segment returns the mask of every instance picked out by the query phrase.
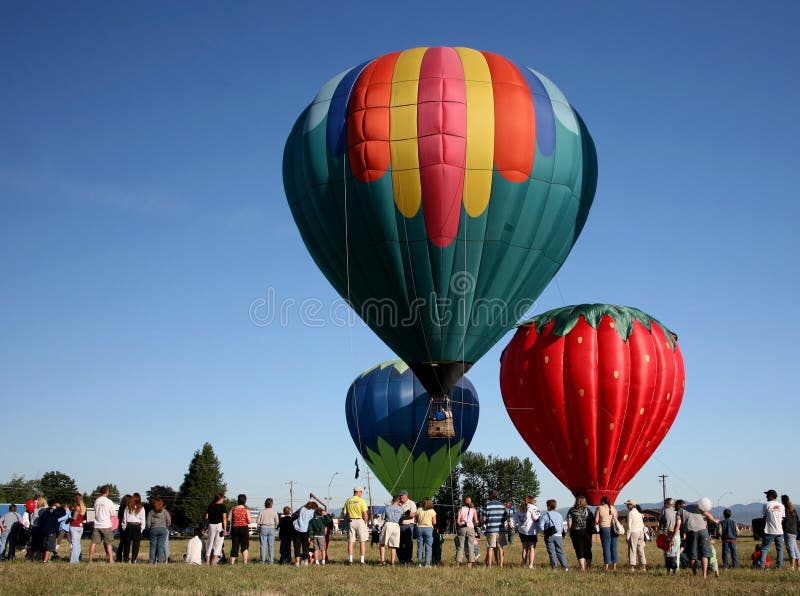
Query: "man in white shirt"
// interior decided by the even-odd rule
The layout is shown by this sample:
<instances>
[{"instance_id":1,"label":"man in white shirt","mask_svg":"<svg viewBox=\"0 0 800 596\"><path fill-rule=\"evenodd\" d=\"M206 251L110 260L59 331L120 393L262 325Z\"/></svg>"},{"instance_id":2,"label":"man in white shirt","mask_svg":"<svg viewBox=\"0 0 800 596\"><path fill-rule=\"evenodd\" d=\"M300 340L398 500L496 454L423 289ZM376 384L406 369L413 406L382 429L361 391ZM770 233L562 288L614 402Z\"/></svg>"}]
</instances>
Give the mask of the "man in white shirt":
<instances>
[{"instance_id":1,"label":"man in white shirt","mask_svg":"<svg viewBox=\"0 0 800 596\"><path fill-rule=\"evenodd\" d=\"M101 495L95 500L94 505L95 520L88 560L91 563L95 554L96 546L102 542L104 546L110 564L114 564L114 558L112 548L113 537L112 522L112 517L116 512L117 509L113 502L108 498L109 487L104 485L101 489Z\"/></svg>"},{"instance_id":2,"label":"man in white shirt","mask_svg":"<svg viewBox=\"0 0 800 596\"><path fill-rule=\"evenodd\" d=\"M762 544L761 556L758 563L760 568L764 569L767 555L771 544L775 542L777 557L777 568L781 568L783 564L784 542L782 523L785 513L785 509L782 503L777 500L777 492L771 489L765 492L767 502L763 507L763 515L765 522L764 534Z\"/></svg>"}]
</instances>

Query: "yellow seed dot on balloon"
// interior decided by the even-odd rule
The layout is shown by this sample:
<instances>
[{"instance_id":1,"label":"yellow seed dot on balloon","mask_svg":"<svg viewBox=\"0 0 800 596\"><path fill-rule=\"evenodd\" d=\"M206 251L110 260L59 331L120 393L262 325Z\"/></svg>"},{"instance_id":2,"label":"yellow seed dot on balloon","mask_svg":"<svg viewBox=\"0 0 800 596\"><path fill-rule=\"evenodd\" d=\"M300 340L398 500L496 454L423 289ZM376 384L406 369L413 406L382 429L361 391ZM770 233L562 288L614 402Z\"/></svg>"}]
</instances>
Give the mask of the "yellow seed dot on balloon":
<instances>
[{"instance_id":1,"label":"yellow seed dot on balloon","mask_svg":"<svg viewBox=\"0 0 800 596\"><path fill-rule=\"evenodd\" d=\"M604 467L603 470L603 474L607 474L608 472L608 471L607 467Z\"/></svg>"},{"instance_id":2,"label":"yellow seed dot on balloon","mask_svg":"<svg viewBox=\"0 0 800 596\"><path fill-rule=\"evenodd\" d=\"M523 378L520 378L519 380L519 384L521 387L524 383Z\"/></svg>"},{"instance_id":3,"label":"yellow seed dot on balloon","mask_svg":"<svg viewBox=\"0 0 800 596\"><path fill-rule=\"evenodd\" d=\"M549 356L545 356L544 358L544 362L547 363L549 362Z\"/></svg>"},{"instance_id":4,"label":"yellow seed dot on balloon","mask_svg":"<svg viewBox=\"0 0 800 596\"><path fill-rule=\"evenodd\" d=\"M670 400L671 396L671 393L667 393L666 398L666 400Z\"/></svg>"},{"instance_id":5,"label":"yellow seed dot on balloon","mask_svg":"<svg viewBox=\"0 0 800 596\"><path fill-rule=\"evenodd\" d=\"M577 337L577 342L578 344L582 344L583 339L582 336L578 336L580 337Z\"/></svg>"},{"instance_id":6,"label":"yellow seed dot on balloon","mask_svg":"<svg viewBox=\"0 0 800 596\"><path fill-rule=\"evenodd\" d=\"M613 321L609 323L609 327L613 329L615 328L615 324Z\"/></svg>"},{"instance_id":7,"label":"yellow seed dot on balloon","mask_svg":"<svg viewBox=\"0 0 800 596\"><path fill-rule=\"evenodd\" d=\"M627 461L629 457L629 455L628 454L624 454L623 459L623 461Z\"/></svg>"},{"instance_id":8,"label":"yellow seed dot on balloon","mask_svg":"<svg viewBox=\"0 0 800 596\"><path fill-rule=\"evenodd\" d=\"M645 411L645 408L641 407L643 408L640 408L639 413L641 415L643 415Z\"/></svg>"},{"instance_id":9,"label":"yellow seed dot on balloon","mask_svg":"<svg viewBox=\"0 0 800 596\"><path fill-rule=\"evenodd\" d=\"M541 432L540 429L541 428L536 427L536 429L535 429L537 433L537 434Z\"/></svg>"},{"instance_id":10,"label":"yellow seed dot on balloon","mask_svg":"<svg viewBox=\"0 0 800 596\"><path fill-rule=\"evenodd\" d=\"M614 430L615 426L615 425L613 422L609 424L609 430Z\"/></svg>"},{"instance_id":11,"label":"yellow seed dot on balloon","mask_svg":"<svg viewBox=\"0 0 800 596\"><path fill-rule=\"evenodd\" d=\"M651 441L648 440L646 444L645 445L646 447L650 447L649 446L651 442Z\"/></svg>"},{"instance_id":12,"label":"yellow seed dot on balloon","mask_svg":"<svg viewBox=\"0 0 800 596\"><path fill-rule=\"evenodd\" d=\"M619 372L618 370L614 370L613 373L613 375L615 379L619 378Z\"/></svg>"},{"instance_id":13,"label":"yellow seed dot on balloon","mask_svg":"<svg viewBox=\"0 0 800 596\"><path fill-rule=\"evenodd\" d=\"M587 447L589 445L589 441L588 438L584 438L584 443Z\"/></svg>"},{"instance_id":14,"label":"yellow seed dot on balloon","mask_svg":"<svg viewBox=\"0 0 800 596\"><path fill-rule=\"evenodd\" d=\"M554 416L556 414L556 410L553 408L552 410L551 408L551 412Z\"/></svg>"},{"instance_id":15,"label":"yellow seed dot on balloon","mask_svg":"<svg viewBox=\"0 0 800 596\"><path fill-rule=\"evenodd\" d=\"M580 388L578 392L579 394L579 396L583 397L585 393L584 389Z\"/></svg>"},{"instance_id":16,"label":"yellow seed dot on balloon","mask_svg":"<svg viewBox=\"0 0 800 596\"><path fill-rule=\"evenodd\" d=\"M670 348L670 345L668 341L665 341L665 346L668 348Z\"/></svg>"},{"instance_id":17,"label":"yellow seed dot on balloon","mask_svg":"<svg viewBox=\"0 0 800 596\"><path fill-rule=\"evenodd\" d=\"M645 356L645 361L649 363L650 361L650 356L651 355L647 354Z\"/></svg>"}]
</instances>

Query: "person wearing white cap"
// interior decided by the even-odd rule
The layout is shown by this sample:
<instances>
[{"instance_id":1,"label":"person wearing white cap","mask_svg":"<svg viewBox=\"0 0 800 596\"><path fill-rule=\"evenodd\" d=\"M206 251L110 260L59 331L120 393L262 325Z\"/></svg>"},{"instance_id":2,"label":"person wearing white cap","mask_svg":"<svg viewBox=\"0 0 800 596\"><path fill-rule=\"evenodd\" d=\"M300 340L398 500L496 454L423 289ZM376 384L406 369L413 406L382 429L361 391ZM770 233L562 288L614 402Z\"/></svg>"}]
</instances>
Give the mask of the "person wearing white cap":
<instances>
[{"instance_id":1,"label":"person wearing white cap","mask_svg":"<svg viewBox=\"0 0 800 596\"><path fill-rule=\"evenodd\" d=\"M769 489L765 494L768 502L763 506L763 517L765 521L764 534L762 544L762 553L758 563L759 567L764 569L767 556L771 545L774 541L777 555L777 568L783 568L784 548L785 544L782 523L785 516L785 509L783 504L777 500L777 492L773 489Z\"/></svg>"},{"instance_id":2,"label":"person wearing white cap","mask_svg":"<svg viewBox=\"0 0 800 596\"><path fill-rule=\"evenodd\" d=\"M348 553L348 563L352 565L353 559L353 546L355 541L360 542L360 564L365 565L366 543L369 537L367 525L368 508L366 502L361 496L363 492L363 486L355 486L353 490L354 495L346 501L343 508L343 516L347 518L349 522Z\"/></svg>"},{"instance_id":3,"label":"person wearing white cap","mask_svg":"<svg viewBox=\"0 0 800 596\"><path fill-rule=\"evenodd\" d=\"M636 500L629 499L625 503L628 509L628 525L626 535L628 546L628 554L631 571L636 571L637 564L641 564L643 571L646 571L646 559L644 534L645 526L642 514L637 507Z\"/></svg>"}]
</instances>

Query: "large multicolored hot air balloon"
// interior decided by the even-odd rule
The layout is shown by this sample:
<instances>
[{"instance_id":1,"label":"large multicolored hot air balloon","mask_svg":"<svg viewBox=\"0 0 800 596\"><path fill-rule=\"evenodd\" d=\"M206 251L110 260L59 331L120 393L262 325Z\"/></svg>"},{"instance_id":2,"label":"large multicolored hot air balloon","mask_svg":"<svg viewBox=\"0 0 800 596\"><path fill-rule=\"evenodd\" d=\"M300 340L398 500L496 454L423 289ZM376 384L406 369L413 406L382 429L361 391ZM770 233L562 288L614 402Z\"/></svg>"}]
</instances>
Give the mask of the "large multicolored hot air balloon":
<instances>
[{"instance_id":1,"label":"large multicolored hot air balloon","mask_svg":"<svg viewBox=\"0 0 800 596\"><path fill-rule=\"evenodd\" d=\"M619 492L649 458L664 438L678 413L685 387L684 364L676 336L655 319L635 308L597 304L558 308L537 316L520 327L502 355L500 376L501 390L508 413L517 429L539 459L575 494L584 494L592 505L598 504L602 496L607 495L613 503Z\"/></svg>"},{"instance_id":2,"label":"large multicolored hot air balloon","mask_svg":"<svg viewBox=\"0 0 800 596\"><path fill-rule=\"evenodd\" d=\"M594 144L583 122L554 83L536 71L515 64L500 55L464 48L430 47L390 53L368 61L331 78L297 120L285 145L283 175L289 205L309 252L331 284L393 351L409 364L433 397L446 395L456 380L515 324L562 265L584 226L596 188L597 164Z\"/></svg>"},{"instance_id":3,"label":"large multicolored hot air balloon","mask_svg":"<svg viewBox=\"0 0 800 596\"><path fill-rule=\"evenodd\" d=\"M399 359L381 364L361 374L351 385L347 395L345 408L348 427L356 447L376 476L391 494L405 488L414 501L435 494L468 448L477 427L479 412L478 398L474 387L466 377L462 377L455 385L452 392L452 414L456 436L448 441L430 439L425 431L429 417L429 395L408 366Z\"/></svg>"}]
</instances>

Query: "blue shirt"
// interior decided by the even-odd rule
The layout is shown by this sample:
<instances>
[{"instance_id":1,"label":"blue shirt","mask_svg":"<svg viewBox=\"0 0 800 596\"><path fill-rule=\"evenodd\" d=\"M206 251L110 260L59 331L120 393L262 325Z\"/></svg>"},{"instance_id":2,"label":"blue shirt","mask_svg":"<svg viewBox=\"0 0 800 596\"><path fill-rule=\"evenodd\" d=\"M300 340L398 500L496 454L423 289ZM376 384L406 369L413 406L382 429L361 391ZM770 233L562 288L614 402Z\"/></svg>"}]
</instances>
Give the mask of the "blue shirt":
<instances>
[{"instance_id":1,"label":"blue shirt","mask_svg":"<svg viewBox=\"0 0 800 596\"><path fill-rule=\"evenodd\" d=\"M315 510L307 508L304 506L298 510L297 517L294 521L293 526L296 531L303 533L308 531L308 525L311 520L315 514Z\"/></svg>"},{"instance_id":2,"label":"blue shirt","mask_svg":"<svg viewBox=\"0 0 800 596\"><path fill-rule=\"evenodd\" d=\"M504 523L507 519L507 511L504 504L495 500L489 500L485 506L486 524L486 533L497 533L501 531Z\"/></svg>"},{"instance_id":3,"label":"blue shirt","mask_svg":"<svg viewBox=\"0 0 800 596\"><path fill-rule=\"evenodd\" d=\"M555 511L548 511L542 514L539 520L539 524L540 530L544 531L548 527L553 526L556 528L557 534L555 535L560 535L563 530L563 518L559 512Z\"/></svg>"},{"instance_id":4,"label":"blue shirt","mask_svg":"<svg viewBox=\"0 0 800 596\"><path fill-rule=\"evenodd\" d=\"M384 513L384 521L389 522L400 523L403 513L402 508L398 505L390 505L385 508Z\"/></svg>"}]
</instances>

